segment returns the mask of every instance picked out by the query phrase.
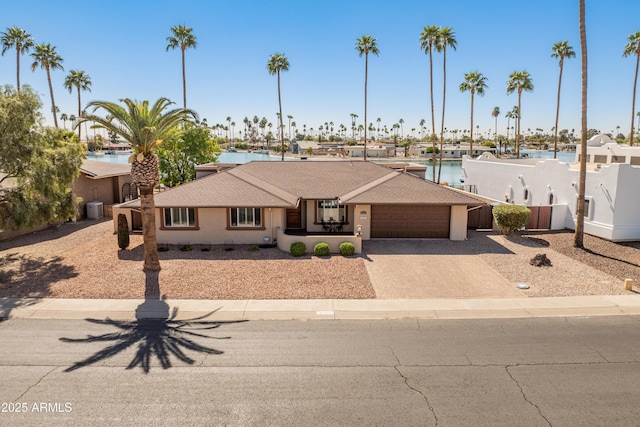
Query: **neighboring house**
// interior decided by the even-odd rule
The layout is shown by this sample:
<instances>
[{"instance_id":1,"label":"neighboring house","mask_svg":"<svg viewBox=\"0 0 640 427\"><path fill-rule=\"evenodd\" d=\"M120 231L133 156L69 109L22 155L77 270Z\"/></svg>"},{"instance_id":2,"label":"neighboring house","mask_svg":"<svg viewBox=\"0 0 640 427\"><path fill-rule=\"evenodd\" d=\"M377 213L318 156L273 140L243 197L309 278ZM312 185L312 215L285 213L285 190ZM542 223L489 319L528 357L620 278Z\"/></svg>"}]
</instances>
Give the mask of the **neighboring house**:
<instances>
[{"instance_id":1,"label":"neighboring house","mask_svg":"<svg viewBox=\"0 0 640 427\"><path fill-rule=\"evenodd\" d=\"M382 144L384 143L367 143L367 158L387 158L396 156L396 146L392 143ZM344 148L347 157L351 157L362 158L364 155L364 145L357 145L351 146L345 145Z\"/></svg>"},{"instance_id":2,"label":"neighboring house","mask_svg":"<svg viewBox=\"0 0 640 427\"><path fill-rule=\"evenodd\" d=\"M460 144L444 144L442 156L445 159L462 159L464 155L468 156L470 147L468 143L464 143ZM420 144L415 144L408 150L409 156L423 157L430 158L431 156L431 152L426 152L432 148L432 143L418 143ZM487 152L492 153L496 153L496 148L485 146L478 144L474 144L473 155L472 157L477 157ZM439 144L435 144L438 148Z\"/></svg>"},{"instance_id":3,"label":"neighboring house","mask_svg":"<svg viewBox=\"0 0 640 427\"><path fill-rule=\"evenodd\" d=\"M462 173L466 190L504 202L529 206L552 206L551 229L574 229L578 194L580 145L577 146L576 163L571 164L551 159L544 160L536 159L505 160L486 154L476 159L463 158ZM637 186L640 181L640 147L631 147L618 145L605 136L597 136L588 141L587 173L585 191L585 233L614 241L640 240L640 199Z\"/></svg>"},{"instance_id":4,"label":"neighboring house","mask_svg":"<svg viewBox=\"0 0 640 427\"><path fill-rule=\"evenodd\" d=\"M138 197L137 190L132 183L132 178L130 174L131 165L110 162L90 160L85 159L80 168L81 174L75 181L72 188L75 195L82 198L82 200L78 207L78 218L85 218L87 215L87 203L92 202L101 202L103 205L103 212L104 216L111 217L111 206Z\"/></svg>"},{"instance_id":5,"label":"neighboring house","mask_svg":"<svg viewBox=\"0 0 640 427\"><path fill-rule=\"evenodd\" d=\"M464 241L467 230L467 209L484 203L461 192L429 182L407 173L369 162L367 161L323 161L251 162L197 179L192 182L155 194L157 238L158 244L257 244L277 242L279 248L288 252L291 242L304 241L311 252L316 242L328 242L333 252L337 252L339 244L346 241L353 242L360 253L361 241L374 238L439 238ZM123 212L131 225L139 215L140 201L136 200L113 207L114 230L117 226L116 215Z\"/></svg>"}]
</instances>

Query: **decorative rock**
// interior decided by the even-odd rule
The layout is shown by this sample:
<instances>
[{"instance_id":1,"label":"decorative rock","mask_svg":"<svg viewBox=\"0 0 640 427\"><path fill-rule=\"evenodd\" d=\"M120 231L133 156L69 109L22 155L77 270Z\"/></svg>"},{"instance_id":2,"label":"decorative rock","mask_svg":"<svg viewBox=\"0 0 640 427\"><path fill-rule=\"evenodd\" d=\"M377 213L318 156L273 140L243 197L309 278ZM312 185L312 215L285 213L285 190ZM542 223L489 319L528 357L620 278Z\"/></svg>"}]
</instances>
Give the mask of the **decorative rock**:
<instances>
[{"instance_id":1,"label":"decorative rock","mask_svg":"<svg viewBox=\"0 0 640 427\"><path fill-rule=\"evenodd\" d=\"M546 255L547 254L537 254L535 257L530 260L530 264L538 267L542 266L546 266L551 267L552 265L551 261L550 261Z\"/></svg>"}]
</instances>

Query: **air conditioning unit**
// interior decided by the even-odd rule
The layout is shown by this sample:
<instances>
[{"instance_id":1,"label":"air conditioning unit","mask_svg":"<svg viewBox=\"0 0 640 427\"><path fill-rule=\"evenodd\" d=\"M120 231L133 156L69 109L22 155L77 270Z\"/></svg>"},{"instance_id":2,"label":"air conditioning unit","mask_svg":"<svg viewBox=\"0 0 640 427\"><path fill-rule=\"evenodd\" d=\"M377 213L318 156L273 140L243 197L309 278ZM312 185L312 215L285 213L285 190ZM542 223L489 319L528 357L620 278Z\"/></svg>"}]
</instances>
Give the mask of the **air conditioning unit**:
<instances>
[{"instance_id":1,"label":"air conditioning unit","mask_svg":"<svg viewBox=\"0 0 640 427\"><path fill-rule=\"evenodd\" d=\"M103 206L103 202L95 201L93 202L89 202L86 204L87 212L87 218L90 219L95 219L102 218L104 215Z\"/></svg>"}]
</instances>

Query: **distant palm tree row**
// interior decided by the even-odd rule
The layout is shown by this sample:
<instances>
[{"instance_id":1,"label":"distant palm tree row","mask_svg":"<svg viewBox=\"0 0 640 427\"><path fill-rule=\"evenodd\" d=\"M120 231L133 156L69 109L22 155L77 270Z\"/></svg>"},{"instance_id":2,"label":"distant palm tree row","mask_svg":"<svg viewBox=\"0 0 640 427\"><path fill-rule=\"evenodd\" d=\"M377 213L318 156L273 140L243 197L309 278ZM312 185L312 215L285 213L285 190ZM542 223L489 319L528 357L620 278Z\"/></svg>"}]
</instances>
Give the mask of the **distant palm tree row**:
<instances>
[{"instance_id":1,"label":"distant palm tree row","mask_svg":"<svg viewBox=\"0 0 640 427\"><path fill-rule=\"evenodd\" d=\"M431 124L431 132L429 138L432 143L432 160L435 164L437 151L442 157L442 146L444 142L445 122L445 111L447 82L446 61L448 48L457 50L457 42L454 31L449 27L439 27L432 25L425 27L419 37L420 47L429 57L429 65ZM53 87L51 79L51 71L57 69L64 70L62 57L56 52L56 47L49 44L35 44L33 37L22 28L13 27L2 33L2 55L13 48L16 53L16 71L17 89L20 90L20 59L22 55L32 50L31 55L34 61L31 67L33 72L37 67L46 71L52 107L54 126L59 127ZM180 24L171 28L171 34L167 39L166 50L177 49L181 51L183 101L183 109L187 108L185 51L190 48L196 48L198 44L192 28ZM364 125L356 126L357 115L352 112L352 138L358 128L364 131L364 141L368 140L367 132L373 130L373 124L367 125L367 93L369 53L379 56L376 38L370 35L364 35L356 40L356 49L359 55L365 57L364 96ZM533 82L531 76L526 70L512 72L507 83L507 93L518 93L518 105L504 117L516 119L516 154L519 154L521 107L521 96L523 91L533 91ZM439 137L436 132L433 80L433 51L443 54L443 76L442 109ZM560 98L564 59L575 58L575 53L566 40L553 45L551 56L559 61L559 71L556 113L554 131L554 153L557 149ZM267 64L269 73L277 76L278 84L279 121L278 126L282 149L284 145L284 118L282 114L281 85L281 72L289 69L289 61L284 54L278 53L270 57ZM471 93L470 150L473 144L473 106L475 94L482 95L488 87L486 77L477 71L464 74L464 80L459 86L461 92L467 91ZM633 146L634 136L635 103L638 73L640 66L640 32L628 35L628 42L625 46L623 56L636 56L636 65L632 97L630 142ZM83 116L80 91L91 91L91 78L86 72L72 69L65 79L64 86L71 92L76 88L78 96L78 117ZM495 119L494 135L497 141L497 119L500 113L499 108L495 106L491 114ZM404 134L402 127L404 120L400 119L392 128L399 126ZM293 117L289 115L289 134L291 137L291 121ZM440 151L434 146L439 139ZM380 119L378 118L378 135L380 128ZM436 180L434 167L432 179ZM366 144L363 152L366 160ZM419 126L423 129L424 119ZM79 138L82 131L78 128Z\"/></svg>"}]
</instances>

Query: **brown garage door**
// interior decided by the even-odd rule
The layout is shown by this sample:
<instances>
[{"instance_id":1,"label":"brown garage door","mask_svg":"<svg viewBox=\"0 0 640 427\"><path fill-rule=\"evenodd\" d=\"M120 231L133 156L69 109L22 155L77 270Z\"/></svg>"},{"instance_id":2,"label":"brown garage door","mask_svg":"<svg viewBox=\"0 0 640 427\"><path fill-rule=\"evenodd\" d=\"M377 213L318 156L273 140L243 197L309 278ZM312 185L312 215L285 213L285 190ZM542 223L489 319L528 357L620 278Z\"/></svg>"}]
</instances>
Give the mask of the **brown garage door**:
<instances>
[{"instance_id":1,"label":"brown garage door","mask_svg":"<svg viewBox=\"0 0 640 427\"><path fill-rule=\"evenodd\" d=\"M448 238L450 226L450 206L399 205L372 205L371 222L371 238Z\"/></svg>"}]
</instances>

